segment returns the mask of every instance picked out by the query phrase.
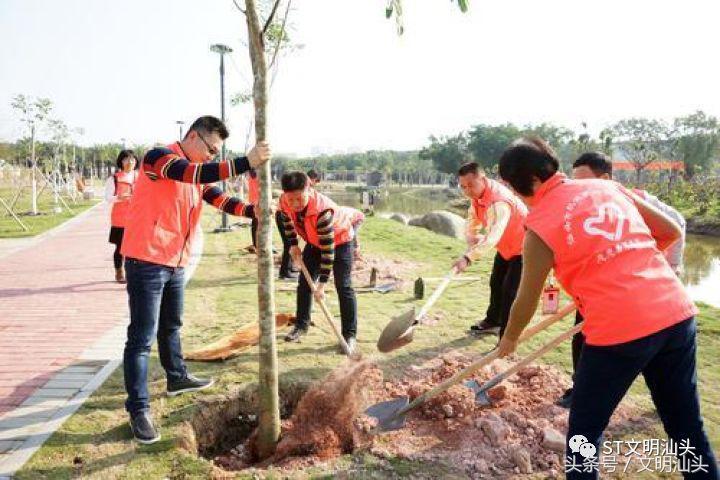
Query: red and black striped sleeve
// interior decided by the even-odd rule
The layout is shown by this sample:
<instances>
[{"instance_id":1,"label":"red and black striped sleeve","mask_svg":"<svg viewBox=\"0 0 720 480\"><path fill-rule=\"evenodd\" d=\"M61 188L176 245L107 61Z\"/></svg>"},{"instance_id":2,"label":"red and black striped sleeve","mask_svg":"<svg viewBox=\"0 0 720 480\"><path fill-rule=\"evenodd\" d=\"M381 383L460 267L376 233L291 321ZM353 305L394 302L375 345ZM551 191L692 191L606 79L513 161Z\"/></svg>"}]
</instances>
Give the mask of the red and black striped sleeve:
<instances>
[{"instance_id":1,"label":"red and black striped sleeve","mask_svg":"<svg viewBox=\"0 0 720 480\"><path fill-rule=\"evenodd\" d=\"M179 182L197 184L209 184L240 175L250 169L249 160L245 157L239 157L211 163L194 163L165 147L151 149L145 156L142 165L143 172L152 180L163 179L170 179Z\"/></svg>"},{"instance_id":2,"label":"red and black striped sleeve","mask_svg":"<svg viewBox=\"0 0 720 480\"><path fill-rule=\"evenodd\" d=\"M284 212L280 212L280 216L282 223L285 237L291 246L297 246L298 242L297 233L294 225L291 219Z\"/></svg>"},{"instance_id":3,"label":"red and black striped sleeve","mask_svg":"<svg viewBox=\"0 0 720 480\"><path fill-rule=\"evenodd\" d=\"M335 255L335 242L334 219L334 215L332 210L325 210L318 215L317 226L316 225L318 235L321 253L321 260L318 281L325 284L328 280L333 267Z\"/></svg>"},{"instance_id":4,"label":"red and black striped sleeve","mask_svg":"<svg viewBox=\"0 0 720 480\"><path fill-rule=\"evenodd\" d=\"M225 194L219 187L212 185L206 185L203 189L203 200L212 205L220 210L232 215L240 216L244 216L249 218L253 218L255 214L253 204L245 204L237 198Z\"/></svg>"}]
</instances>

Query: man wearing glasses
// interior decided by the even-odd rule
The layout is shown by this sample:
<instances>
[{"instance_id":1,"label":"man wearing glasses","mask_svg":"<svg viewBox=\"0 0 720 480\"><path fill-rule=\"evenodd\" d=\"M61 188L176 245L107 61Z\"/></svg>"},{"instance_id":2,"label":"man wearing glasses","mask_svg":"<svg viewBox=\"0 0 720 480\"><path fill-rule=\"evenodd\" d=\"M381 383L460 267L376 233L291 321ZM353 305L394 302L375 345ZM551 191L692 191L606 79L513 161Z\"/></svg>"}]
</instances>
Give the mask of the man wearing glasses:
<instances>
[{"instance_id":1,"label":"man wearing glasses","mask_svg":"<svg viewBox=\"0 0 720 480\"><path fill-rule=\"evenodd\" d=\"M180 335L182 322L184 287L184 268L188 261L204 201L227 213L252 218L255 214L253 206L226 195L212 183L239 175L266 162L270 157L270 147L264 142L258 143L246 156L209 163L216 157L229 133L222 121L212 116L202 116L194 122L181 142L148 151L142 163L129 210L129 219L121 252L125 259L130 316L124 355L124 379L128 397L126 403L133 435L138 442L146 444L157 442L161 437L151 421L147 380L149 351L156 335L160 360L167 376L167 395L172 396L211 387L213 380L196 378L188 372L183 359Z\"/></svg>"}]
</instances>

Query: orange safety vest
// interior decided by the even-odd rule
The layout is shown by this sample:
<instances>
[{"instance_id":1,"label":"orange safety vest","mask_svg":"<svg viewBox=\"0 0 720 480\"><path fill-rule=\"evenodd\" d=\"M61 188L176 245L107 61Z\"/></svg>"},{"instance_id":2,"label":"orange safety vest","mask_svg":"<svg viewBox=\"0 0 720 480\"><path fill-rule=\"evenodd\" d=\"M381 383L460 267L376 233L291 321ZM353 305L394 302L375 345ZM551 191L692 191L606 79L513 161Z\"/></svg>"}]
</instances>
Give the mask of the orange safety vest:
<instances>
[{"instance_id":1,"label":"orange safety vest","mask_svg":"<svg viewBox=\"0 0 720 480\"><path fill-rule=\"evenodd\" d=\"M248 174L248 203L249 203L255 206L259 206L260 192L259 177L256 175L254 178Z\"/></svg>"},{"instance_id":2,"label":"orange safety vest","mask_svg":"<svg viewBox=\"0 0 720 480\"><path fill-rule=\"evenodd\" d=\"M318 215L327 210L333 210L333 223L335 235L335 246L344 244L353 240L352 216L346 207L340 207L331 199L313 189L310 189L309 201L305 210L305 214L302 225L298 221L298 212L291 209L284 193L280 199L280 206L283 213L291 219L295 228L297 233L308 243L316 247L320 248L319 238L317 228Z\"/></svg>"},{"instance_id":3,"label":"orange safety vest","mask_svg":"<svg viewBox=\"0 0 720 480\"><path fill-rule=\"evenodd\" d=\"M624 343L650 335L695 315L698 311L685 289L657 247L649 229L634 204L628 191L617 183L604 180L568 180L563 174L557 174L541 185L535 193L535 200L526 221L527 227L538 235L553 252L557 279L574 299L585 320L583 331L588 344L603 346Z\"/></svg>"},{"instance_id":4,"label":"orange safety vest","mask_svg":"<svg viewBox=\"0 0 720 480\"><path fill-rule=\"evenodd\" d=\"M174 267L184 267L188 261L202 209L202 185L179 182L171 179L163 179L151 180L145 173L138 176L130 206L130 216L132 220L125 228L121 252L123 256L152 263ZM179 144L175 143L166 147L181 157L186 157Z\"/></svg>"},{"instance_id":5,"label":"orange safety vest","mask_svg":"<svg viewBox=\"0 0 720 480\"><path fill-rule=\"evenodd\" d=\"M121 170L114 174L115 191L113 195L119 198L112 204L111 211L111 226L122 228L126 226L129 214L130 199L120 199L120 197L128 194L132 195L135 182L137 178L137 171L125 172Z\"/></svg>"},{"instance_id":6,"label":"orange safety vest","mask_svg":"<svg viewBox=\"0 0 720 480\"><path fill-rule=\"evenodd\" d=\"M506 203L511 208L511 216L503 234L496 246L498 253L506 260L522 254L522 250L525 232L524 225L528 210L524 203L506 187L498 182L489 178L485 178L486 187L481 197L473 199L471 203L476 217L482 222L483 227L487 227L487 211L493 203L500 202Z\"/></svg>"}]
</instances>

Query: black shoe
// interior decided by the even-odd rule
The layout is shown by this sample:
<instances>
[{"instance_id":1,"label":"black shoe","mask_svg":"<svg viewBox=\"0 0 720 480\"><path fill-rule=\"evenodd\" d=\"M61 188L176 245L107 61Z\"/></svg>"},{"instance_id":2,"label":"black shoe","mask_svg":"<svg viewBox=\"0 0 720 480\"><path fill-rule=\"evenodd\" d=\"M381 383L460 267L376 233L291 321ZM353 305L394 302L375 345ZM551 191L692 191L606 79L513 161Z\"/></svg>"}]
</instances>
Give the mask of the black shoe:
<instances>
[{"instance_id":1,"label":"black shoe","mask_svg":"<svg viewBox=\"0 0 720 480\"><path fill-rule=\"evenodd\" d=\"M287 342L300 342L300 338L307 333L307 329L295 326L283 339Z\"/></svg>"},{"instance_id":2,"label":"black shoe","mask_svg":"<svg viewBox=\"0 0 720 480\"><path fill-rule=\"evenodd\" d=\"M189 374L184 378L177 381L168 381L167 386L167 396L175 396L184 393L202 390L208 388L213 385L214 381L213 379L200 379Z\"/></svg>"},{"instance_id":3,"label":"black shoe","mask_svg":"<svg viewBox=\"0 0 720 480\"><path fill-rule=\"evenodd\" d=\"M573 394L573 388L568 388L565 392L555 403L558 406L568 409L571 407Z\"/></svg>"},{"instance_id":4,"label":"black shoe","mask_svg":"<svg viewBox=\"0 0 720 480\"><path fill-rule=\"evenodd\" d=\"M499 334L500 330L500 326L492 324L486 319L484 319L476 324L471 326L469 330L469 333L476 336L482 336L492 334Z\"/></svg>"},{"instance_id":5,"label":"black shoe","mask_svg":"<svg viewBox=\"0 0 720 480\"><path fill-rule=\"evenodd\" d=\"M153 444L160 440L161 437L153 425L149 412L140 412L130 417L130 426L135 440L142 444Z\"/></svg>"}]
</instances>

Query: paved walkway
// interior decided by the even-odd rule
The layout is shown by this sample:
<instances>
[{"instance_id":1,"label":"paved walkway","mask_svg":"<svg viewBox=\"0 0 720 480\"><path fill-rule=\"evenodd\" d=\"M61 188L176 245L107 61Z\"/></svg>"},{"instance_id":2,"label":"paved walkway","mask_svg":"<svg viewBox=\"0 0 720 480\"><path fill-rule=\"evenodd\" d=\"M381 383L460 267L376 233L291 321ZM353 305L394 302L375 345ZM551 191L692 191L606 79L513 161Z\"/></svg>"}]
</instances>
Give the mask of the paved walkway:
<instances>
[{"instance_id":1,"label":"paved walkway","mask_svg":"<svg viewBox=\"0 0 720 480\"><path fill-rule=\"evenodd\" d=\"M106 205L98 205L36 240L0 252L0 318L0 479L12 475L115 369L119 363L127 318L127 301L124 286L113 282L112 246L107 243L108 226L108 211Z\"/></svg>"}]
</instances>

